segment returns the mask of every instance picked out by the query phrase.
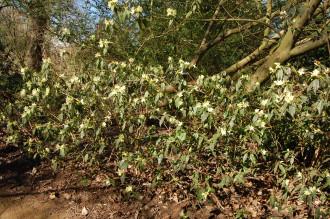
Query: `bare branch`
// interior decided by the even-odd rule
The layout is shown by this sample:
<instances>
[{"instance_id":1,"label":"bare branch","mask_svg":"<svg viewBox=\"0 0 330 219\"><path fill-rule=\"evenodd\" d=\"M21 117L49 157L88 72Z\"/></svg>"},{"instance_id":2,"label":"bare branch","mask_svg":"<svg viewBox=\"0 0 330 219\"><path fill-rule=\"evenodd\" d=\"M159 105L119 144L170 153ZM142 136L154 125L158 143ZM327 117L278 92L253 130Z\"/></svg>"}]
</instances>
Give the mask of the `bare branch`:
<instances>
[{"instance_id":1,"label":"bare branch","mask_svg":"<svg viewBox=\"0 0 330 219\"><path fill-rule=\"evenodd\" d=\"M200 47L205 44L212 28L214 26L215 20L217 17L220 11L221 6L227 1L225 0L221 0L218 5L212 17L212 19L209 24L205 33L202 41Z\"/></svg>"},{"instance_id":2,"label":"bare branch","mask_svg":"<svg viewBox=\"0 0 330 219\"><path fill-rule=\"evenodd\" d=\"M267 40L267 42L264 41L259 47L250 54L234 64L224 70L227 74L232 74L236 72L240 69L244 67L252 61L257 57L265 50L269 48L277 42L278 41L272 40Z\"/></svg>"},{"instance_id":3,"label":"bare branch","mask_svg":"<svg viewBox=\"0 0 330 219\"><path fill-rule=\"evenodd\" d=\"M217 20L230 21L243 21L250 22L240 26L230 29L218 34L214 39L200 46L198 50L196 51L194 56L191 62L192 65L196 65L207 51L224 40L230 36L241 32L251 28L259 24L262 24L268 27L268 28L272 28L271 25L270 25L266 23L268 17L264 17L257 20L250 19L238 18L217 19ZM271 17L273 17L279 14L279 11L275 11L277 12L271 13Z\"/></svg>"},{"instance_id":4,"label":"bare branch","mask_svg":"<svg viewBox=\"0 0 330 219\"><path fill-rule=\"evenodd\" d=\"M325 45L330 38L330 34L326 34L328 35L323 35L323 37L321 39L317 40L313 40L307 41L307 42L297 46L292 49L289 54L290 54L290 58L291 57L297 56L312 50L322 46Z\"/></svg>"},{"instance_id":5,"label":"bare branch","mask_svg":"<svg viewBox=\"0 0 330 219\"><path fill-rule=\"evenodd\" d=\"M247 65L248 64L252 61L258 56L265 50L269 48L277 42L276 40L270 40L269 41L268 36L270 32L270 28L266 27L266 28L264 31L264 38L260 46L255 50L247 56L242 59L224 70L226 73L231 74L236 72ZM267 4L266 23L269 24L271 23L272 5L272 0L268 0Z\"/></svg>"},{"instance_id":6,"label":"bare branch","mask_svg":"<svg viewBox=\"0 0 330 219\"><path fill-rule=\"evenodd\" d=\"M288 29L279 46L269 57L264 64L260 66L252 76L250 81L246 87L247 91L252 92L255 88L257 83L261 83L265 81L269 76L269 68L273 66L275 62L282 63L286 61L290 58L295 54L301 54L301 51L308 51L312 48L317 48L314 46L320 45L321 42L315 43L311 45L308 43L300 45L300 49L292 48L295 44L301 32L307 24L320 4L322 0L311 0L305 3L303 9L294 19L293 23Z\"/></svg>"},{"instance_id":7,"label":"bare branch","mask_svg":"<svg viewBox=\"0 0 330 219\"><path fill-rule=\"evenodd\" d=\"M272 6L272 0L268 0L267 3L266 21L265 21L268 26L270 26L271 22ZM267 27L264 32L264 38L267 38L269 36L271 28Z\"/></svg>"}]
</instances>

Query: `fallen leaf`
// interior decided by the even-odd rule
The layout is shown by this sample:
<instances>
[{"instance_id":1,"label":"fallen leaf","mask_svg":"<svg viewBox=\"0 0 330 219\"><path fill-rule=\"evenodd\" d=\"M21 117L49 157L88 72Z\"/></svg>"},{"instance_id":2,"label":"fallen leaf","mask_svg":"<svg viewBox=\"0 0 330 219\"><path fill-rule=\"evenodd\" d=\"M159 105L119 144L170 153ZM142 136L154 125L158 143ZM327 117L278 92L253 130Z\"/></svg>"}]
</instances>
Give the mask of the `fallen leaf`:
<instances>
[{"instance_id":1,"label":"fallen leaf","mask_svg":"<svg viewBox=\"0 0 330 219\"><path fill-rule=\"evenodd\" d=\"M63 197L67 200L71 199L71 194L67 193L65 193L64 192Z\"/></svg>"},{"instance_id":2,"label":"fallen leaf","mask_svg":"<svg viewBox=\"0 0 330 219\"><path fill-rule=\"evenodd\" d=\"M53 200L57 197L56 196L55 192L52 192L51 194L50 192L49 199Z\"/></svg>"},{"instance_id":3,"label":"fallen leaf","mask_svg":"<svg viewBox=\"0 0 330 219\"><path fill-rule=\"evenodd\" d=\"M83 207L82 210L81 215L83 216L87 216L89 212L88 211L86 207Z\"/></svg>"},{"instance_id":4,"label":"fallen leaf","mask_svg":"<svg viewBox=\"0 0 330 219\"><path fill-rule=\"evenodd\" d=\"M32 175L36 175L37 171L38 170L34 167L31 172Z\"/></svg>"}]
</instances>

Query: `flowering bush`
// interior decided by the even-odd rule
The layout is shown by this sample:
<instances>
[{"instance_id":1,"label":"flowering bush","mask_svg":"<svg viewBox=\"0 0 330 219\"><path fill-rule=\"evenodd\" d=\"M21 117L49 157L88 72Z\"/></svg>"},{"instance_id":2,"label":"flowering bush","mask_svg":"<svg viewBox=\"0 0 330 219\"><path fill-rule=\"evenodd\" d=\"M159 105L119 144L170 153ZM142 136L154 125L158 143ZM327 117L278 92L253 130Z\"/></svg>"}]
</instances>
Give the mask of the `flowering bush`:
<instances>
[{"instance_id":1,"label":"flowering bush","mask_svg":"<svg viewBox=\"0 0 330 219\"><path fill-rule=\"evenodd\" d=\"M71 155L77 155L87 163L99 163L110 152L114 154L118 177L124 182L126 176L144 178L146 173L142 170L147 170L157 184L169 176L175 177L184 171L193 175L193 188L203 200L211 190L209 183L199 184L202 179L207 181L220 174L228 176L219 181L213 180L220 188L231 183L244 183L244 177L263 171L272 170L279 178L279 183L291 194L299 194L304 200L309 200L318 194L322 194L320 190L312 191L309 187L325 189L329 186L329 172L324 167L328 166L329 145L329 69L319 64L315 65L315 69L308 70L278 65L272 72L272 77L266 86L259 88L254 94L246 93L244 87L249 78L246 74L234 83L224 73L211 76L200 75L195 82L187 82L183 76L193 67L181 60L176 64L170 57L167 70L157 66L143 66L136 63L131 59L127 62L112 62L107 65L100 54L94 57L97 68L72 75L57 75L52 69L50 60L45 60L42 71L37 73L26 70L22 71L24 83L15 103L7 103L5 111L1 115L1 120L7 124L7 142L22 145L24 149L34 155L52 159L54 168L62 158ZM304 177L304 167L320 167L319 179ZM300 192L292 190L292 183L301 183ZM201 168L206 168L209 172L201 176L192 173L200 172ZM286 180L296 174L300 174L297 181L291 182Z\"/></svg>"}]
</instances>

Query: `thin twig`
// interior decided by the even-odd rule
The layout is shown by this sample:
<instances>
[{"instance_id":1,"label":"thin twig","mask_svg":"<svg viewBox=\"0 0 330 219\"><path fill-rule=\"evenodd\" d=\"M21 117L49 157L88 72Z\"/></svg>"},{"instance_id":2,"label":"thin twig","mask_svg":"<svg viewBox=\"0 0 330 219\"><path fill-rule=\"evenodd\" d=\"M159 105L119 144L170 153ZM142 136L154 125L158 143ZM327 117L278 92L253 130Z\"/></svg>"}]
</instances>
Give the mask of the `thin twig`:
<instances>
[{"instance_id":1,"label":"thin twig","mask_svg":"<svg viewBox=\"0 0 330 219\"><path fill-rule=\"evenodd\" d=\"M211 193L210 196L211 199L216 205L219 209L223 210L224 208L221 204L219 200L214 193Z\"/></svg>"}]
</instances>

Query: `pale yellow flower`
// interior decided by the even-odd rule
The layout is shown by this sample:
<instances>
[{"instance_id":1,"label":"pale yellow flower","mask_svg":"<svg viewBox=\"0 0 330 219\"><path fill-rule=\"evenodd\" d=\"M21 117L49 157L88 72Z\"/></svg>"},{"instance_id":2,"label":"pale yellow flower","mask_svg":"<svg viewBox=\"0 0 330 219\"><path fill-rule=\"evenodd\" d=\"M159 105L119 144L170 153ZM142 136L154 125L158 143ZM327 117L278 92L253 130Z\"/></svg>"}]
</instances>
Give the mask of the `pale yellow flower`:
<instances>
[{"instance_id":1,"label":"pale yellow flower","mask_svg":"<svg viewBox=\"0 0 330 219\"><path fill-rule=\"evenodd\" d=\"M99 47L101 48L105 48L109 46L107 45L111 42L109 40L105 39L100 39L99 43Z\"/></svg>"},{"instance_id":2,"label":"pale yellow flower","mask_svg":"<svg viewBox=\"0 0 330 219\"><path fill-rule=\"evenodd\" d=\"M277 80L273 82L275 83L274 84L277 86L282 86L285 82L282 80Z\"/></svg>"},{"instance_id":3,"label":"pale yellow flower","mask_svg":"<svg viewBox=\"0 0 330 219\"><path fill-rule=\"evenodd\" d=\"M253 126L252 125L248 125L246 128L247 131L252 131L253 132L255 130Z\"/></svg>"},{"instance_id":4,"label":"pale yellow flower","mask_svg":"<svg viewBox=\"0 0 330 219\"><path fill-rule=\"evenodd\" d=\"M167 16L174 17L177 15L177 11L175 9L171 8L167 8Z\"/></svg>"},{"instance_id":5,"label":"pale yellow flower","mask_svg":"<svg viewBox=\"0 0 330 219\"><path fill-rule=\"evenodd\" d=\"M63 35L70 35L70 30L67 28L62 28L62 31L61 31Z\"/></svg>"},{"instance_id":6,"label":"pale yellow flower","mask_svg":"<svg viewBox=\"0 0 330 219\"><path fill-rule=\"evenodd\" d=\"M226 136L227 132L226 128L222 127L220 128L220 132L222 136Z\"/></svg>"},{"instance_id":7,"label":"pale yellow flower","mask_svg":"<svg viewBox=\"0 0 330 219\"><path fill-rule=\"evenodd\" d=\"M268 99L264 99L260 101L262 102L260 103L262 106L266 106L268 104L269 100Z\"/></svg>"},{"instance_id":8,"label":"pale yellow flower","mask_svg":"<svg viewBox=\"0 0 330 219\"><path fill-rule=\"evenodd\" d=\"M108 27L113 25L114 23L115 22L111 19L105 19L104 22L105 26Z\"/></svg>"},{"instance_id":9,"label":"pale yellow flower","mask_svg":"<svg viewBox=\"0 0 330 219\"><path fill-rule=\"evenodd\" d=\"M128 193L133 191L133 186L127 186L125 190L125 192L127 192Z\"/></svg>"},{"instance_id":10,"label":"pale yellow flower","mask_svg":"<svg viewBox=\"0 0 330 219\"><path fill-rule=\"evenodd\" d=\"M249 105L249 103L245 101L243 101L237 104L238 109L239 108L247 108Z\"/></svg>"},{"instance_id":11,"label":"pale yellow flower","mask_svg":"<svg viewBox=\"0 0 330 219\"><path fill-rule=\"evenodd\" d=\"M276 69L279 69L281 66L281 64L276 62L274 64Z\"/></svg>"},{"instance_id":12,"label":"pale yellow flower","mask_svg":"<svg viewBox=\"0 0 330 219\"><path fill-rule=\"evenodd\" d=\"M140 5L136 7L135 10L136 13L142 13L143 11L143 9Z\"/></svg>"},{"instance_id":13,"label":"pale yellow flower","mask_svg":"<svg viewBox=\"0 0 330 219\"><path fill-rule=\"evenodd\" d=\"M291 103L293 101L294 97L290 91L287 91L285 94L284 100L288 103Z\"/></svg>"},{"instance_id":14,"label":"pale yellow flower","mask_svg":"<svg viewBox=\"0 0 330 219\"><path fill-rule=\"evenodd\" d=\"M129 63L133 63L135 61L134 58L129 58L128 62L129 60Z\"/></svg>"},{"instance_id":15,"label":"pale yellow flower","mask_svg":"<svg viewBox=\"0 0 330 219\"><path fill-rule=\"evenodd\" d=\"M298 74L301 76L305 74L306 73L306 69L305 68L301 68L298 70Z\"/></svg>"},{"instance_id":16,"label":"pale yellow flower","mask_svg":"<svg viewBox=\"0 0 330 219\"><path fill-rule=\"evenodd\" d=\"M313 77L318 77L320 73L321 72L317 69L314 69L311 75Z\"/></svg>"},{"instance_id":17,"label":"pale yellow flower","mask_svg":"<svg viewBox=\"0 0 330 219\"><path fill-rule=\"evenodd\" d=\"M115 6L116 4L117 6L118 0L109 0L108 3L108 7L111 8Z\"/></svg>"},{"instance_id":18,"label":"pale yellow flower","mask_svg":"<svg viewBox=\"0 0 330 219\"><path fill-rule=\"evenodd\" d=\"M21 69L21 73L24 74L25 74L28 69L29 68L23 67Z\"/></svg>"}]
</instances>

